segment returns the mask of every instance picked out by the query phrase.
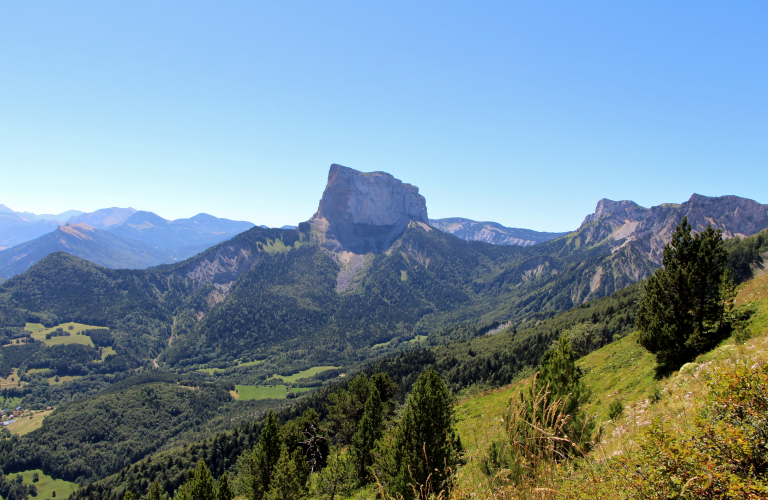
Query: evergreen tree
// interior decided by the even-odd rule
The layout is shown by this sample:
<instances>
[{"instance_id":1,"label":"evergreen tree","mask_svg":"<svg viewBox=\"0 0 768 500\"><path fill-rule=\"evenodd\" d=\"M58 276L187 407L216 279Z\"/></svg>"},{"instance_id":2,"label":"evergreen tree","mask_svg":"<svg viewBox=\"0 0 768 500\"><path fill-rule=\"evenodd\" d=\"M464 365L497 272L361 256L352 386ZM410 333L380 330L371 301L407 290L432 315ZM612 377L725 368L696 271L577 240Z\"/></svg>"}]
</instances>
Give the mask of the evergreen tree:
<instances>
[{"instance_id":1,"label":"evergreen tree","mask_svg":"<svg viewBox=\"0 0 768 500\"><path fill-rule=\"evenodd\" d=\"M228 474L225 472L219 480L218 485L216 500L233 500L234 496L233 492L231 490L229 482Z\"/></svg>"},{"instance_id":2,"label":"evergreen tree","mask_svg":"<svg viewBox=\"0 0 768 500\"><path fill-rule=\"evenodd\" d=\"M176 492L172 500L193 500L190 491L190 483L186 483L180 487Z\"/></svg>"},{"instance_id":3,"label":"evergreen tree","mask_svg":"<svg viewBox=\"0 0 768 500\"><path fill-rule=\"evenodd\" d=\"M330 451L326 466L318 475L316 483L316 494L328 500L333 500L338 497L345 497L350 495L355 484L356 473L353 461L349 460L349 456L342 453L340 449L336 448Z\"/></svg>"},{"instance_id":4,"label":"evergreen tree","mask_svg":"<svg viewBox=\"0 0 768 500\"><path fill-rule=\"evenodd\" d=\"M287 446L283 445L281 449L280 457L275 465L272 479L269 490L265 496L265 500L299 500L305 498L307 493L304 484L299 480L300 473L297 466L297 460L300 459L300 454L295 452L292 454L289 453Z\"/></svg>"},{"instance_id":5,"label":"evergreen tree","mask_svg":"<svg viewBox=\"0 0 768 500\"><path fill-rule=\"evenodd\" d=\"M147 495L147 500L164 500L166 497L165 493L162 487L159 482L155 480L152 485Z\"/></svg>"},{"instance_id":6,"label":"evergreen tree","mask_svg":"<svg viewBox=\"0 0 768 500\"><path fill-rule=\"evenodd\" d=\"M369 397L372 389L376 386L364 375L359 375L350 382L347 390L339 390L329 395L327 405L328 413L326 426L330 435L335 437L338 443L344 445L350 444L352 437L357 431L357 427L362 417L365 404Z\"/></svg>"},{"instance_id":7,"label":"evergreen tree","mask_svg":"<svg viewBox=\"0 0 768 500\"><path fill-rule=\"evenodd\" d=\"M543 355L541 360L536 384L537 388L549 387L547 396L542 407L534 409L532 405L535 387L531 386L526 403L526 410L529 415L536 411L543 413L554 403L561 405L560 413L569 417L562 431L571 443L586 448L591 440L591 435L595 425L592 419L587 418L586 413L580 408L589 400L590 392L581 380L582 373L575 363L575 358L570 347L570 337L566 334L562 334L556 344ZM573 451L572 446L566 442L562 442L561 452L569 453ZM541 421L540 417L534 421Z\"/></svg>"},{"instance_id":8,"label":"evergreen tree","mask_svg":"<svg viewBox=\"0 0 768 500\"><path fill-rule=\"evenodd\" d=\"M275 467L280 457L281 449L281 434L276 414L270 410L266 419L257 444L251 452L243 454L238 461L238 491L250 500L261 500L270 489L271 478Z\"/></svg>"},{"instance_id":9,"label":"evergreen tree","mask_svg":"<svg viewBox=\"0 0 768 500\"><path fill-rule=\"evenodd\" d=\"M368 399L365 404L363 416L352 439L352 452L354 456L355 467L358 479L361 484L366 484L369 480L368 467L373 464L373 453L376 441L380 438L383 430L384 420L384 406L380 398L378 389L374 386Z\"/></svg>"},{"instance_id":10,"label":"evergreen tree","mask_svg":"<svg viewBox=\"0 0 768 500\"><path fill-rule=\"evenodd\" d=\"M192 500L216 500L215 484L212 475L204 462L200 460L197 467L192 476L189 482L189 490Z\"/></svg>"},{"instance_id":11,"label":"evergreen tree","mask_svg":"<svg viewBox=\"0 0 768 500\"><path fill-rule=\"evenodd\" d=\"M390 482L391 491L408 499L418 496L425 499L432 495L437 495L441 492L450 490L452 473L459 462L461 444L454 431L454 420L453 399L448 388L433 368L420 375L414 385L396 432L392 461L398 468L397 474Z\"/></svg>"},{"instance_id":12,"label":"evergreen tree","mask_svg":"<svg viewBox=\"0 0 768 500\"><path fill-rule=\"evenodd\" d=\"M130 491L126 491L123 497L123 500L135 500L135 498L134 494ZM55 491L54 494L53 496L55 496Z\"/></svg>"},{"instance_id":13,"label":"evergreen tree","mask_svg":"<svg viewBox=\"0 0 768 500\"><path fill-rule=\"evenodd\" d=\"M724 248L721 231L714 231L710 225L704 232L692 236L690 226L685 216L663 251L662 269L658 269L646 282L637 317L637 326L640 332L639 341L643 347L655 354L662 370L674 369L691 360L697 355L710 349L730 334L730 325L725 319L727 304L729 279L726 270L727 254Z\"/></svg>"}]
</instances>

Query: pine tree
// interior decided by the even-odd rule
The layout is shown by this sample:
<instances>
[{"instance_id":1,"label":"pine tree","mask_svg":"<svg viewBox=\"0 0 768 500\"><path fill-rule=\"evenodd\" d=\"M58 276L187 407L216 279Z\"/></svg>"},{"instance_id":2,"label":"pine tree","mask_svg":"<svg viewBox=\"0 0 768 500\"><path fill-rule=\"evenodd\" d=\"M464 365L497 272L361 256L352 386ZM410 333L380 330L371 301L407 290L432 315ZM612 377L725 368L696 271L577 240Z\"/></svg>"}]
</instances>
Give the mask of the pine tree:
<instances>
[{"instance_id":1,"label":"pine tree","mask_svg":"<svg viewBox=\"0 0 768 500\"><path fill-rule=\"evenodd\" d=\"M580 445L583 449L588 447L595 424L581 408L589 399L590 393L588 389L581 380L582 373L575 363L575 357L570 348L570 337L566 334L562 334L556 344L543 355L539 367L539 373L535 386L531 386L527 399L528 413L535 411L544 412L555 402L561 406L560 413L569 417L563 429L570 442L576 445ZM533 400L535 387L542 388L549 386L549 392L541 408L533 409L531 405ZM574 451L570 443L563 441L561 448L561 452L570 453Z\"/></svg>"},{"instance_id":2,"label":"pine tree","mask_svg":"<svg viewBox=\"0 0 768 500\"><path fill-rule=\"evenodd\" d=\"M197 467L192 476L189 482L189 492L193 500L216 500L215 487L214 480L209 470L204 462L200 460Z\"/></svg>"},{"instance_id":3,"label":"pine tree","mask_svg":"<svg viewBox=\"0 0 768 500\"><path fill-rule=\"evenodd\" d=\"M364 407L373 387L375 387L374 383L364 375L359 375L349 383L348 390L339 390L329 395L327 405L328 413L326 421L327 430L331 436L335 436L337 442L343 445L350 444L352 437L357 431L357 426L364 412Z\"/></svg>"},{"instance_id":4,"label":"pine tree","mask_svg":"<svg viewBox=\"0 0 768 500\"><path fill-rule=\"evenodd\" d=\"M384 406L381 401L378 389L374 386L368 399L365 404L363 416L359 423L357 431L352 438L352 452L354 456L355 467L359 483L366 484L369 480L368 467L373 464L373 452L376 442L381 436L383 430L384 420Z\"/></svg>"},{"instance_id":5,"label":"pine tree","mask_svg":"<svg viewBox=\"0 0 768 500\"><path fill-rule=\"evenodd\" d=\"M390 488L393 493L402 495L406 499L414 498L417 491L420 499L450 491L452 473L459 462L460 442L455 435L453 401L450 391L433 368L421 374L415 383L396 431L393 462L400 468L390 483Z\"/></svg>"},{"instance_id":6,"label":"pine tree","mask_svg":"<svg viewBox=\"0 0 768 500\"><path fill-rule=\"evenodd\" d=\"M164 500L165 496L165 492L159 482L155 480L152 485L147 495L147 500Z\"/></svg>"},{"instance_id":7,"label":"pine tree","mask_svg":"<svg viewBox=\"0 0 768 500\"><path fill-rule=\"evenodd\" d=\"M234 496L233 492L231 490L229 482L228 474L225 472L219 480L218 485L216 500L233 500Z\"/></svg>"},{"instance_id":8,"label":"pine tree","mask_svg":"<svg viewBox=\"0 0 768 500\"><path fill-rule=\"evenodd\" d=\"M639 341L643 347L655 354L662 370L674 369L691 360L697 355L710 349L730 334L730 325L725 319L728 276L726 270L727 254L724 247L721 230L714 231L710 225L704 232L692 236L690 225L685 216L663 251L662 269L658 269L646 282L637 317L637 326L640 332Z\"/></svg>"},{"instance_id":9,"label":"pine tree","mask_svg":"<svg viewBox=\"0 0 768 500\"><path fill-rule=\"evenodd\" d=\"M286 445L282 445L281 451L279 459L275 465L271 483L268 491L264 498L267 500L299 500L306 497L306 492L305 485L301 483L299 478L300 474L297 467L297 460L301 456L297 453L290 454Z\"/></svg>"},{"instance_id":10,"label":"pine tree","mask_svg":"<svg viewBox=\"0 0 768 500\"><path fill-rule=\"evenodd\" d=\"M123 500L135 500L135 498L134 494L130 491L126 491L123 497ZM55 491L54 494L53 496L55 496Z\"/></svg>"},{"instance_id":11,"label":"pine tree","mask_svg":"<svg viewBox=\"0 0 768 500\"><path fill-rule=\"evenodd\" d=\"M184 484L178 489L174 495L173 500L193 500L190 492L190 488L191 484L189 482Z\"/></svg>"},{"instance_id":12,"label":"pine tree","mask_svg":"<svg viewBox=\"0 0 768 500\"><path fill-rule=\"evenodd\" d=\"M329 454L326 467L319 473L316 483L316 493L320 496L329 500L333 500L337 497L344 497L349 496L352 491L355 484L355 478L356 474L353 461L349 460L349 456L344 454L337 448L331 450Z\"/></svg>"},{"instance_id":13,"label":"pine tree","mask_svg":"<svg viewBox=\"0 0 768 500\"><path fill-rule=\"evenodd\" d=\"M281 445L280 427L278 423L276 414L270 410L266 419L257 444L251 452L242 455L237 464L239 487L239 492L243 494L250 500L261 500L269 490L273 471L280 457Z\"/></svg>"}]
</instances>

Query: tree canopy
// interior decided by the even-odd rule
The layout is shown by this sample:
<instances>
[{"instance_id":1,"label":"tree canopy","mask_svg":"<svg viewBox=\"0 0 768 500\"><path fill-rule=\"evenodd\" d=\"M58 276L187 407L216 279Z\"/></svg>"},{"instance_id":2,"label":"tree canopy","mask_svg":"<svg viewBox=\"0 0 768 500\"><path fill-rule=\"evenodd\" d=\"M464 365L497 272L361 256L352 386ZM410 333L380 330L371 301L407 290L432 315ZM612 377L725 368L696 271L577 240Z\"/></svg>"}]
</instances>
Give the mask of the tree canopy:
<instances>
[{"instance_id":1,"label":"tree canopy","mask_svg":"<svg viewBox=\"0 0 768 500\"><path fill-rule=\"evenodd\" d=\"M637 317L637 326L640 332L640 344L655 355L662 369L674 369L691 360L697 355L710 349L730 333L730 325L725 317L730 287L729 275L726 271L727 255L720 230L713 230L711 225L703 232L694 235L685 216L669 242L664 248L662 264L663 268L657 270L646 282Z\"/></svg>"}]
</instances>

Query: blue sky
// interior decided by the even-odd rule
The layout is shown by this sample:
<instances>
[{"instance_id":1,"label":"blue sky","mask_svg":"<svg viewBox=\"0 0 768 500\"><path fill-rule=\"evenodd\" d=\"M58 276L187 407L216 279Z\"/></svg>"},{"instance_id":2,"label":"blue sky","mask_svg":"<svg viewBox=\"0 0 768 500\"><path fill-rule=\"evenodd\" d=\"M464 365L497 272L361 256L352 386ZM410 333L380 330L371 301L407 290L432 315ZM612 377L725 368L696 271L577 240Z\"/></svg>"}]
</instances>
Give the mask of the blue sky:
<instances>
[{"instance_id":1,"label":"blue sky","mask_svg":"<svg viewBox=\"0 0 768 500\"><path fill-rule=\"evenodd\" d=\"M733 194L768 202L768 2L299 2L79 2L0 2L0 202L22 212L55 213L72 208L88 211L110 206L131 206L176 219L201 212L275 226L307 220L316 210L331 162L366 171L383 170L420 188L432 217L460 216L539 230L559 231L575 229L600 198L631 199L643 205L686 201L693 192L713 196Z\"/></svg>"}]
</instances>

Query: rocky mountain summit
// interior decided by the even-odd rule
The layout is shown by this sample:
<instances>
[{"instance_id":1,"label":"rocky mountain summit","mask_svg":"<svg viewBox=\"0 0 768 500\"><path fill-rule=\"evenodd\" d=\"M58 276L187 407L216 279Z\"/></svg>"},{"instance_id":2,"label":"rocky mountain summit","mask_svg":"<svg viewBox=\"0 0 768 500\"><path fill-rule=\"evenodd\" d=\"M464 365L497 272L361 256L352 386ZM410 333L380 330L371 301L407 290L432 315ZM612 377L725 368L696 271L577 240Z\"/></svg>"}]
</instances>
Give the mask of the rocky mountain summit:
<instances>
[{"instance_id":1,"label":"rocky mountain summit","mask_svg":"<svg viewBox=\"0 0 768 500\"><path fill-rule=\"evenodd\" d=\"M642 207L633 201L628 200L614 201L604 198L598 201L598 202L594 213L586 216L582 226L596 220L603 219L615 222L622 226L626 220L633 220L638 221L643 219L647 216L649 209Z\"/></svg>"},{"instance_id":2,"label":"rocky mountain summit","mask_svg":"<svg viewBox=\"0 0 768 500\"><path fill-rule=\"evenodd\" d=\"M454 235L466 241L480 241L496 245L506 245L529 246L551 240L569 233L566 232L541 232L528 229L506 227L495 222L484 221L480 222L464 218L453 217L455 218L430 219L430 224L440 230Z\"/></svg>"},{"instance_id":3,"label":"rocky mountain summit","mask_svg":"<svg viewBox=\"0 0 768 500\"><path fill-rule=\"evenodd\" d=\"M351 252L356 254L377 253L385 252L405 230L412 221L430 230L425 198L420 195L417 187L405 183L384 172L365 173L333 163L330 168L327 184L317 211L309 222L314 232L319 235L324 247L334 252Z\"/></svg>"},{"instance_id":4,"label":"rocky mountain summit","mask_svg":"<svg viewBox=\"0 0 768 500\"><path fill-rule=\"evenodd\" d=\"M626 246L632 246L656 264L660 266L664 245L668 242L683 217L687 217L694 231L701 232L711 224L713 228L722 230L724 238L743 237L750 236L768 227L768 205L761 204L753 200L736 196L708 197L694 193L689 200L681 204L663 204L647 209L627 200L617 202L605 199L599 201L594 213L587 216L579 231L601 227L603 231L599 231L609 240L614 252Z\"/></svg>"}]
</instances>

